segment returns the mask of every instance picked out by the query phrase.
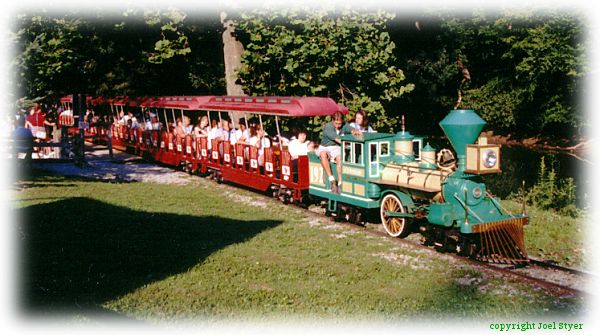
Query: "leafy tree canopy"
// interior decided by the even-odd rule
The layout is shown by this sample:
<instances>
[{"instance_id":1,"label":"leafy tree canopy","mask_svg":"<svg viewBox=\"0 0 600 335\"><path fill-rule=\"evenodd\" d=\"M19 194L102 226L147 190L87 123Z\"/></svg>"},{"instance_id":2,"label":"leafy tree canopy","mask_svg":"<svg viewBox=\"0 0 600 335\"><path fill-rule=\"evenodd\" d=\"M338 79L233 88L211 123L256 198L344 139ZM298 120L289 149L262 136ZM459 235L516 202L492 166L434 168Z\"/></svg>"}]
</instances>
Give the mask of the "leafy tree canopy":
<instances>
[{"instance_id":1,"label":"leafy tree canopy","mask_svg":"<svg viewBox=\"0 0 600 335\"><path fill-rule=\"evenodd\" d=\"M223 69L220 39L221 25L216 14L213 19L188 20L185 13L176 9L158 11L153 10L129 9L117 14L101 12L91 16L76 12L49 14L42 10L19 15L16 20L13 40L16 56L13 64L14 82L17 89L16 96L33 98L49 96L56 97L75 92L97 95L141 95L222 94L224 89Z\"/></svg>"},{"instance_id":2,"label":"leafy tree canopy","mask_svg":"<svg viewBox=\"0 0 600 335\"><path fill-rule=\"evenodd\" d=\"M409 77L418 86L408 103L418 107L426 106L423 114L435 112L437 116L429 114L433 119L443 117L445 110L453 108L457 100L457 90L462 77L455 64L459 59L469 71L471 80L464 86L461 108L472 108L477 110L493 129L503 132L527 135L543 133L566 135L586 124L577 101L582 89L582 80L585 75L585 43L582 35L584 27L582 21L573 13L512 11L489 15L481 10L467 16L435 13L423 18L419 28L408 33L404 28L396 31L397 37L411 35L398 58L407 60Z\"/></svg>"},{"instance_id":3,"label":"leafy tree canopy","mask_svg":"<svg viewBox=\"0 0 600 335\"><path fill-rule=\"evenodd\" d=\"M456 66L458 60L471 75L463 87L461 108L475 108L495 131L523 135L567 135L585 126L578 97L586 92L582 81L586 77L584 24L576 12L511 11L490 13L476 10L469 14L430 12L396 18L391 12L346 10L341 11L288 9L284 10L243 10L236 18L238 36L246 48L239 79L247 93L253 95L306 95L329 96L353 110L365 109L374 127L382 131L397 129L400 116L406 114L409 127L423 133L438 131L437 123L457 102L457 90L465 77ZM225 94L221 32L218 10L206 17L177 9L159 10L128 9L117 14L100 12L87 16L77 12L49 13L41 9L18 15L15 19L12 47L15 53L12 69L16 100L20 97L38 98L80 92L92 95L140 95ZM319 130L322 120L316 120L308 129Z\"/></svg>"},{"instance_id":4,"label":"leafy tree canopy","mask_svg":"<svg viewBox=\"0 0 600 335\"><path fill-rule=\"evenodd\" d=\"M385 108L386 104L412 90L414 85L406 83L403 71L399 68L394 52L395 46L386 30L386 23L394 16L385 12L361 12L346 10L339 13L323 10L304 11L292 9L274 11L256 10L242 14L238 28L240 37L245 47L239 77L246 92L252 95L289 95L328 96L354 110L363 109L369 113L371 121L376 128L387 130L396 126L398 114ZM309 129L320 130L321 120L317 120Z\"/></svg>"}]
</instances>

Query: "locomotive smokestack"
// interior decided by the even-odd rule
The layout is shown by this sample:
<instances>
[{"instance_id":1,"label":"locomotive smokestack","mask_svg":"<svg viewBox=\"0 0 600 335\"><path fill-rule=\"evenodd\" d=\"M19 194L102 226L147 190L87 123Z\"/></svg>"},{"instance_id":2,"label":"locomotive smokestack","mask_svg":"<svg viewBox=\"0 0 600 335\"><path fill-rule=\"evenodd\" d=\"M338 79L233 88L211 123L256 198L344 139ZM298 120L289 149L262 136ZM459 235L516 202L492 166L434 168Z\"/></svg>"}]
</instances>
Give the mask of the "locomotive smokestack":
<instances>
[{"instance_id":1,"label":"locomotive smokestack","mask_svg":"<svg viewBox=\"0 0 600 335\"><path fill-rule=\"evenodd\" d=\"M474 144L486 123L483 119L476 114L474 110L451 110L450 112L439 124L448 138L456 152L458 157L458 164L457 171L465 171L466 149L466 144Z\"/></svg>"}]
</instances>

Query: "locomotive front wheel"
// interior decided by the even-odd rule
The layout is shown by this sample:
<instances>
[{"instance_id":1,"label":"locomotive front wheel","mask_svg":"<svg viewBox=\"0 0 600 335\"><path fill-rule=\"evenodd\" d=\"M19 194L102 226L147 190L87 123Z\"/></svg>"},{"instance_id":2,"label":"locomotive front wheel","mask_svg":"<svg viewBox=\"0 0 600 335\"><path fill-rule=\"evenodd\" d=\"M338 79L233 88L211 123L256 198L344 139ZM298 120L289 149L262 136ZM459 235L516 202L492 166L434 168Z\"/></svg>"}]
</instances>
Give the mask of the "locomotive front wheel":
<instances>
[{"instance_id":1,"label":"locomotive front wheel","mask_svg":"<svg viewBox=\"0 0 600 335\"><path fill-rule=\"evenodd\" d=\"M381 202L380 212L381 220L385 230L390 236L403 238L409 235L410 230L408 222L406 218L396 217L388 217L387 212L398 212L405 213L404 207L401 201L393 194L387 194Z\"/></svg>"}]
</instances>

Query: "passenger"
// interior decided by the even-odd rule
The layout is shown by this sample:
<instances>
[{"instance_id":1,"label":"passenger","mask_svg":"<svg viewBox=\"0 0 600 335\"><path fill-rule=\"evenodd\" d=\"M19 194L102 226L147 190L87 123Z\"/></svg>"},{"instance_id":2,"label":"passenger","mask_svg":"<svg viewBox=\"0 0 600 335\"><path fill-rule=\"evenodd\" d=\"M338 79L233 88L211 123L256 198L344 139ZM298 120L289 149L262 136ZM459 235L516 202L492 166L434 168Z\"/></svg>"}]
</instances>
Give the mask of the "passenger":
<instances>
[{"instance_id":1,"label":"passenger","mask_svg":"<svg viewBox=\"0 0 600 335\"><path fill-rule=\"evenodd\" d=\"M220 120L214 119L212 121L209 138L214 139L221 139L222 137L222 123Z\"/></svg>"},{"instance_id":2,"label":"passenger","mask_svg":"<svg viewBox=\"0 0 600 335\"><path fill-rule=\"evenodd\" d=\"M162 124L158 119L157 115L153 113L149 115L151 120L150 124L150 128L148 129L155 130L161 130L162 128Z\"/></svg>"},{"instance_id":3,"label":"passenger","mask_svg":"<svg viewBox=\"0 0 600 335\"><path fill-rule=\"evenodd\" d=\"M250 137L249 135L249 131L246 126L246 122L245 119L240 119L239 122L239 129L235 130L235 135L231 138L231 143L235 145L238 142L243 143L247 142Z\"/></svg>"},{"instance_id":4,"label":"passenger","mask_svg":"<svg viewBox=\"0 0 600 335\"><path fill-rule=\"evenodd\" d=\"M94 123L93 122L94 115L94 111L93 110L88 108L87 110L86 108L85 120L90 124Z\"/></svg>"},{"instance_id":5,"label":"passenger","mask_svg":"<svg viewBox=\"0 0 600 335\"><path fill-rule=\"evenodd\" d=\"M264 130L258 124L256 126L250 129L255 129L255 131L250 131L251 136L249 142L250 145L258 148L258 160L259 166L264 166L264 149L271 147L271 143L268 136Z\"/></svg>"},{"instance_id":6,"label":"passenger","mask_svg":"<svg viewBox=\"0 0 600 335\"><path fill-rule=\"evenodd\" d=\"M222 132L222 140L231 142L231 139L235 137L235 129L232 129L231 121L227 118L224 118L222 122L223 127Z\"/></svg>"},{"instance_id":7,"label":"passenger","mask_svg":"<svg viewBox=\"0 0 600 335\"><path fill-rule=\"evenodd\" d=\"M258 126L255 124L251 123L249 126L248 131L249 129L249 135L247 143L250 146L256 146L258 149L260 146L260 139L258 135Z\"/></svg>"},{"instance_id":8,"label":"passenger","mask_svg":"<svg viewBox=\"0 0 600 335\"><path fill-rule=\"evenodd\" d=\"M348 124L344 124L343 115L341 112L336 112L332 117L332 121L324 125L321 138L321 142L316 152L326 173L331 185L331 191L334 193L339 193L339 188L342 182L341 163L341 141L340 136L346 134L352 134L357 135L361 132L353 128ZM330 161L335 161L338 178L333 177Z\"/></svg>"},{"instance_id":9,"label":"passenger","mask_svg":"<svg viewBox=\"0 0 600 335\"><path fill-rule=\"evenodd\" d=\"M376 132L371 127L368 122L367 115L366 117L366 112L364 110L360 110L355 113L354 121L349 125L353 128L358 130L362 132L372 133Z\"/></svg>"},{"instance_id":10,"label":"passenger","mask_svg":"<svg viewBox=\"0 0 600 335\"><path fill-rule=\"evenodd\" d=\"M143 119L146 120L146 124L150 119L151 121L151 114L155 114L153 113L151 113L150 110L146 109L143 112Z\"/></svg>"},{"instance_id":11,"label":"passenger","mask_svg":"<svg viewBox=\"0 0 600 335\"><path fill-rule=\"evenodd\" d=\"M292 158L292 159L296 159L300 156L308 155L308 147L307 134L305 130L300 130L297 134L295 139L289 142L288 146L288 150Z\"/></svg>"},{"instance_id":12,"label":"passenger","mask_svg":"<svg viewBox=\"0 0 600 335\"><path fill-rule=\"evenodd\" d=\"M211 119L211 124L207 132L207 137L208 149L212 151L212 140L219 136L220 136L220 130L218 124L218 120L215 119Z\"/></svg>"},{"instance_id":13,"label":"passenger","mask_svg":"<svg viewBox=\"0 0 600 335\"><path fill-rule=\"evenodd\" d=\"M209 126L208 118L205 114L204 116L198 117L198 123L194 126L193 131L194 137L197 138L204 137L208 137L208 131L209 133L208 124Z\"/></svg>"},{"instance_id":14,"label":"passenger","mask_svg":"<svg viewBox=\"0 0 600 335\"><path fill-rule=\"evenodd\" d=\"M193 128L192 124L191 126L191 121L189 117L188 116L184 116L183 119L183 130L185 134L185 135L192 134Z\"/></svg>"},{"instance_id":15,"label":"passenger","mask_svg":"<svg viewBox=\"0 0 600 335\"><path fill-rule=\"evenodd\" d=\"M14 150L13 154L16 160L18 157L19 153L25 153L25 160L28 165L31 162L33 150L34 140L31 130L25 127L25 118L21 117L22 118L17 119L17 126L13 132Z\"/></svg>"},{"instance_id":16,"label":"passenger","mask_svg":"<svg viewBox=\"0 0 600 335\"><path fill-rule=\"evenodd\" d=\"M211 122L211 127L208 134L208 146L212 151L212 140L214 139L221 140L222 138L222 134L221 121L217 119L212 119Z\"/></svg>"},{"instance_id":17,"label":"passenger","mask_svg":"<svg viewBox=\"0 0 600 335\"><path fill-rule=\"evenodd\" d=\"M144 129L148 130L152 130L152 119L149 117L145 119L144 125Z\"/></svg>"},{"instance_id":18,"label":"passenger","mask_svg":"<svg viewBox=\"0 0 600 335\"><path fill-rule=\"evenodd\" d=\"M31 130L34 137L39 140L45 140L47 136L45 127L46 121L45 116L42 111L40 104L36 103L30 110L30 114L26 117L25 122L25 126Z\"/></svg>"},{"instance_id":19,"label":"passenger","mask_svg":"<svg viewBox=\"0 0 600 335\"><path fill-rule=\"evenodd\" d=\"M124 111L120 111L118 116L119 118L118 123L121 125L127 125L127 121L129 117L129 115L125 115Z\"/></svg>"},{"instance_id":20,"label":"passenger","mask_svg":"<svg viewBox=\"0 0 600 335\"><path fill-rule=\"evenodd\" d=\"M186 134L185 133L183 122L181 118L179 117L176 118L175 133L177 137L182 137Z\"/></svg>"},{"instance_id":21,"label":"passenger","mask_svg":"<svg viewBox=\"0 0 600 335\"><path fill-rule=\"evenodd\" d=\"M136 129L138 127L138 123L137 119L131 111L129 112L128 113L127 119L126 121L128 125L130 123L127 121L131 120L131 128Z\"/></svg>"},{"instance_id":22,"label":"passenger","mask_svg":"<svg viewBox=\"0 0 600 335\"><path fill-rule=\"evenodd\" d=\"M289 146L289 143L293 140L291 140L286 137L282 135L279 135L278 138L281 143L282 146Z\"/></svg>"}]
</instances>

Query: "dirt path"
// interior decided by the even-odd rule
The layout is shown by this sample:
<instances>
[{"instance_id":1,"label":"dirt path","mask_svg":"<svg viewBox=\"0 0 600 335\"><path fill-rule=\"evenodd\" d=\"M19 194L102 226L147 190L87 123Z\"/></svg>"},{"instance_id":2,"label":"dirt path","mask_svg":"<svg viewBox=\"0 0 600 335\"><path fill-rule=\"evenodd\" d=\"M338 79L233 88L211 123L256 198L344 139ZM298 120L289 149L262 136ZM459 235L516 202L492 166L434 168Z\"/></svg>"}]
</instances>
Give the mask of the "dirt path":
<instances>
[{"instance_id":1,"label":"dirt path","mask_svg":"<svg viewBox=\"0 0 600 335\"><path fill-rule=\"evenodd\" d=\"M86 153L86 160L89 166L81 168L72 163L34 162L33 166L35 169L48 171L54 174L66 176L77 176L102 180L128 181L149 182L180 185L190 183L194 181L193 177L186 173L145 161L139 157L115 150L113 159L109 157L108 150L101 146L89 146L85 149L90 151Z\"/></svg>"}]
</instances>

